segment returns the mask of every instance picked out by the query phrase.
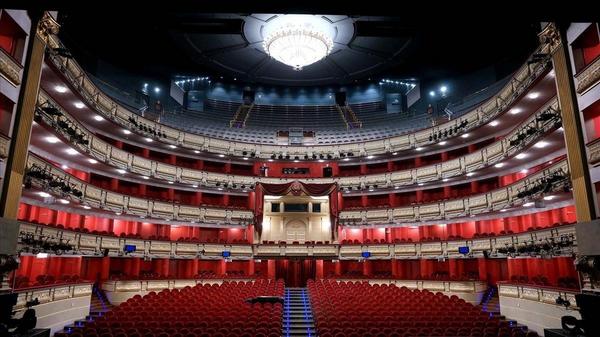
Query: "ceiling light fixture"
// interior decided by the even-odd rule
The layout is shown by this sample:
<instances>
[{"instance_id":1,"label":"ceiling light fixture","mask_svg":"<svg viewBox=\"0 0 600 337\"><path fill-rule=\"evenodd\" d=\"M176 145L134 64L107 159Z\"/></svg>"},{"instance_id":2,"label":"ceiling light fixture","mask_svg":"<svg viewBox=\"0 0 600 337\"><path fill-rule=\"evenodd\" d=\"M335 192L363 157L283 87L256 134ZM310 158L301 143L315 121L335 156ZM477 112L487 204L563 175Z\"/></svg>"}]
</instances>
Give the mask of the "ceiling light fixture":
<instances>
[{"instance_id":1,"label":"ceiling light fixture","mask_svg":"<svg viewBox=\"0 0 600 337\"><path fill-rule=\"evenodd\" d=\"M440 146L446 145L448 143L446 141L442 141L438 143Z\"/></svg>"},{"instance_id":2,"label":"ceiling light fixture","mask_svg":"<svg viewBox=\"0 0 600 337\"><path fill-rule=\"evenodd\" d=\"M60 141L59 140L57 137L53 137L51 136L52 137L47 137L45 138L48 143L54 144Z\"/></svg>"},{"instance_id":3,"label":"ceiling light fixture","mask_svg":"<svg viewBox=\"0 0 600 337\"><path fill-rule=\"evenodd\" d=\"M69 200L63 199L59 199L58 201L62 204L69 204L70 202Z\"/></svg>"},{"instance_id":4,"label":"ceiling light fixture","mask_svg":"<svg viewBox=\"0 0 600 337\"><path fill-rule=\"evenodd\" d=\"M121 174L125 174L127 172L123 169L117 169L116 171Z\"/></svg>"},{"instance_id":5,"label":"ceiling light fixture","mask_svg":"<svg viewBox=\"0 0 600 337\"><path fill-rule=\"evenodd\" d=\"M51 196L49 193L43 192L39 192L38 195L44 198L47 198Z\"/></svg>"},{"instance_id":6,"label":"ceiling light fixture","mask_svg":"<svg viewBox=\"0 0 600 337\"><path fill-rule=\"evenodd\" d=\"M67 90L67 88L63 86L58 85L54 87L55 91L56 91L60 93L65 93Z\"/></svg>"},{"instance_id":7,"label":"ceiling light fixture","mask_svg":"<svg viewBox=\"0 0 600 337\"><path fill-rule=\"evenodd\" d=\"M101 122L99 121L104 121L104 118L102 116L96 115L94 116L94 120L98 121Z\"/></svg>"},{"instance_id":8,"label":"ceiling light fixture","mask_svg":"<svg viewBox=\"0 0 600 337\"><path fill-rule=\"evenodd\" d=\"M490 126L494 127L500 124L499 123L497 120L493 120L495 121L490 122L489 126L490 124Z\"/></svg>"},{"instance_id":9,"label":"ceiling light fixture","mask_svg":"<svg viewBox=\"0 0 600 337\"><path fill-rule=\"evenodd\" d=\"M515 158L518 159L523 159L527 157L527 155L523 153L520 153L516 155Z\"/></svg>"},{"instance_id":10,"label":"ceiling light fixture","mask_svg":"<svg viewBox=\"0 0 600 337\"><path fill-rule=\"evenodd\" d=\"M124 129L123 132L126 136L127 135L131 134L131 131L126 129Z\"/></svg>"},{"instance_id":11,"label":"ceiling light fixture","mask_svg":"<svg viewBox=\"0 0 600 337\"><path fill-rule=\"evenodd\" d=\"M83 109L85 106L85 104L81 102L78 102L74 103L74 106L79 109Z\"/></svg>"},{"instance_id":12,"label":"ceiling light fixture","mask_svg":"<svg viewBox=\"0 0 600 337\"><path fill-rule=\"evenodd\" d=\"M533 92L527 95L527 97L531 99L535 99L539 97L541 95L537 92Z\"/></svg>"},{"instance_id":13,"label":"ceiling light fixture","mask_svg":"<svg viewBox=\"0 0 600 337\"><path fill-rule=\"evenodd\" d=\"M88 159L88 162L92 164L96 164L99 162L97 160L93 159Z\"/></svg>"},{"instance_id":14,"label":"ceiling light fixture","mask_svg":"<svg viewBox=\"0 0 600 337\"><path fill-rule=\"evenodd\" d=\"M150 138L145 138L145 141L151 143L149 142L153 142L154 141Z\"/></svg>"},{"instance_id":15,"label":"ceiling light fixture","mask_svg":"<svg viewBox=\"0 0 600 337\"><path fill-rule=\"evenodd\" d=\"M266 53L278 61L289 66L299 71L304 67L319 61L327 56L333 49L333 41L331 32L319 16L309 15L282 15L266 25L265 29L265 37L263 41L263 48Z\"/></svg>"},{"instance_id":16,"label":"ceiling light fixture","mask_svg":"<svg viewBox=\"0 0 600 337\"><path fill-rule=\"evenodd\" d=\"M540 141L538 142L533 146L536 148L544 148L549 145L549 143L544 141Z\"/></svg>"},{"instance_id":17,"label":"ceiling light fixture","mask_svg":"<svg viewBox=\"0 0 600 337\"><path fill-rule=\"evenodd\" d=\"M509 112L514 115L519 114L522 110L518 108L512 108Z\"/></svg>"},{"instance_id":18,"label":"ceiling light fixture","mask_svg":"<svg viewBox=\"0 0 600 337\"><path fill-rule=\"evenodd\" d=\"M66 150L66 153L70 155L76 155L79 153L74 149L70 148Z\"/></svg>"},{"instance_id":19,"label":"ceiling light fixture","mask_svg":"<svg viewBox=\"0 0 600 337\"><path fill-rule=\"evenodd\" d=\"M467 132L466 134L461 135L461 138L468 138L470 136Z\"/></svg>"},{"instance_id":20,"label":"ceiling light fixture","mask_svg":"<svg viewBox=\"0 0 600 337\"><path fill-rule=\"evenodd\" d=\"M499 168L503 167L504 165L504 163L498 163L494 165L494 167Z\"/></svg>"}]
</instances>

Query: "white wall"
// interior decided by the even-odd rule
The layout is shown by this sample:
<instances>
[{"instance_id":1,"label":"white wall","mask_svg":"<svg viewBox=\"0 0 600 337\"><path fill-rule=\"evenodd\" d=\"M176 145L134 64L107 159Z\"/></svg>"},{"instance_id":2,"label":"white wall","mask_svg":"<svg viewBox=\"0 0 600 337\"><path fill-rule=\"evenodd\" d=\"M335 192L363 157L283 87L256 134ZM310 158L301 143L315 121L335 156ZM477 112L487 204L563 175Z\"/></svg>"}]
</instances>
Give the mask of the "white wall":
<instances>
[{"instance_id":1,"label":"white wall","mask_svg":"<svg viewBox=\"0 0 600 337\"><path fill-rule=\"evenodd\" d=\"M574 316L580 319L579 312L573 309L567 309L563 306L556 305L555 300L559 295L563 298L567 298L573 307L576 305L574 296L575 292L568 292L546 288L537 288L533 286L511 285L499 285L499 293L501 314L522 324L541 335L543 335L545 328L561 328L561 317L567 315Z\"/></svg>"}]
</instances>

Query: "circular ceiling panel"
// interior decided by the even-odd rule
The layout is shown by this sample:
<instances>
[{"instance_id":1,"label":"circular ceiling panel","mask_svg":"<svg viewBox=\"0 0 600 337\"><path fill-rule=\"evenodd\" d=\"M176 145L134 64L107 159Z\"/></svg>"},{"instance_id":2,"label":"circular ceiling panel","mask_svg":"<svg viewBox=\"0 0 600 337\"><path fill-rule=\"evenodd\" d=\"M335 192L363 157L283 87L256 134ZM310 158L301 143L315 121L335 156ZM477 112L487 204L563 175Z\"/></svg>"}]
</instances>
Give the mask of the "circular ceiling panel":
<instances>
[{"instance_id":1,"label":"circular ceiling panel","mask_svg":"<svg viewBox=\"0 0 600 337\"><path fill-rule=\"evenodd\" d=\"M313 62L302 67L298 70L268 55L265 50L265 41L273 34L273 30L281 26L281 22L293 16L295 20L299 15L271 14L253 14L236 18L241 24L239 33L232 31L185 31L176 39L186 44L197 62L211 67L217 71L248 81L284 85L316 85L345 83L378 73L382 69L395 63L402 51L411 40L405 36L401 37L380 36L379 31L370 29L361 29L362 23L367 22L366 28L370 27L369 23L377 18L350 17L341 15L305 15L312 27L316 27L327 36L327 42L333 43L323 58L315 57L309 60Z\"/></svg>"}]
</instances>

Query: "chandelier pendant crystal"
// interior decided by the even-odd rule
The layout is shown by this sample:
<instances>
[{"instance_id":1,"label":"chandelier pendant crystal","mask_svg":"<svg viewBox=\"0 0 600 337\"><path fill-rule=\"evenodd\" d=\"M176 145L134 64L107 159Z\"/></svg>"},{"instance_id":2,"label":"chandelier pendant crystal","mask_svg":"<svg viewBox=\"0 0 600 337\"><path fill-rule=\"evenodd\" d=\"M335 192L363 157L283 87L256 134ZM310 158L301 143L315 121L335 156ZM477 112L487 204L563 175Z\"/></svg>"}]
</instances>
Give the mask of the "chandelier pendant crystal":
<instances>
[{"instance_id":1,"label":"chandelier pendant crystal","mask_svg":"<svg viewBox=\"0 0 600 337\"><path fill-rule=\"evenodd\" d=\"M296 20L294 21L286 22L269 32L264 39L263 43L263 47L266 53L278 61L292 67L298 71L304 67L319 61L327 56L333 48L333 41L330 36L310 22L301 22Z\"/></svg>"}]
</instances>

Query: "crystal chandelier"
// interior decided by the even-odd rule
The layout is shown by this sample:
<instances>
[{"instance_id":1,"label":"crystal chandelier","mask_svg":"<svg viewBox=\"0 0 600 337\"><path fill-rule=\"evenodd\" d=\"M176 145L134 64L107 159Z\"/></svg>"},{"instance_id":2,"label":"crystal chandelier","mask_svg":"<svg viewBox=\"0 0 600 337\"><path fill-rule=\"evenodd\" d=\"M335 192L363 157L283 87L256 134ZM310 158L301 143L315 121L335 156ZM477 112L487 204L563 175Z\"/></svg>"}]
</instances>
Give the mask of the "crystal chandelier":
<instances>
[{"instance_id":1,"label":"crystal chandelier","mask_svg":"<svg viewBox=\"0 0 600 337\"><path fill-rule=\"evenodd\" d=\"M308 20L304 21L294 20L285 21L267 33L263 42L263 47L266 53L278 61L290 66L296 70L300 70L305 66L312 64L326 57L331 51L333 47L333 39L322 29Z\"/></svg>"}]
</instances>

